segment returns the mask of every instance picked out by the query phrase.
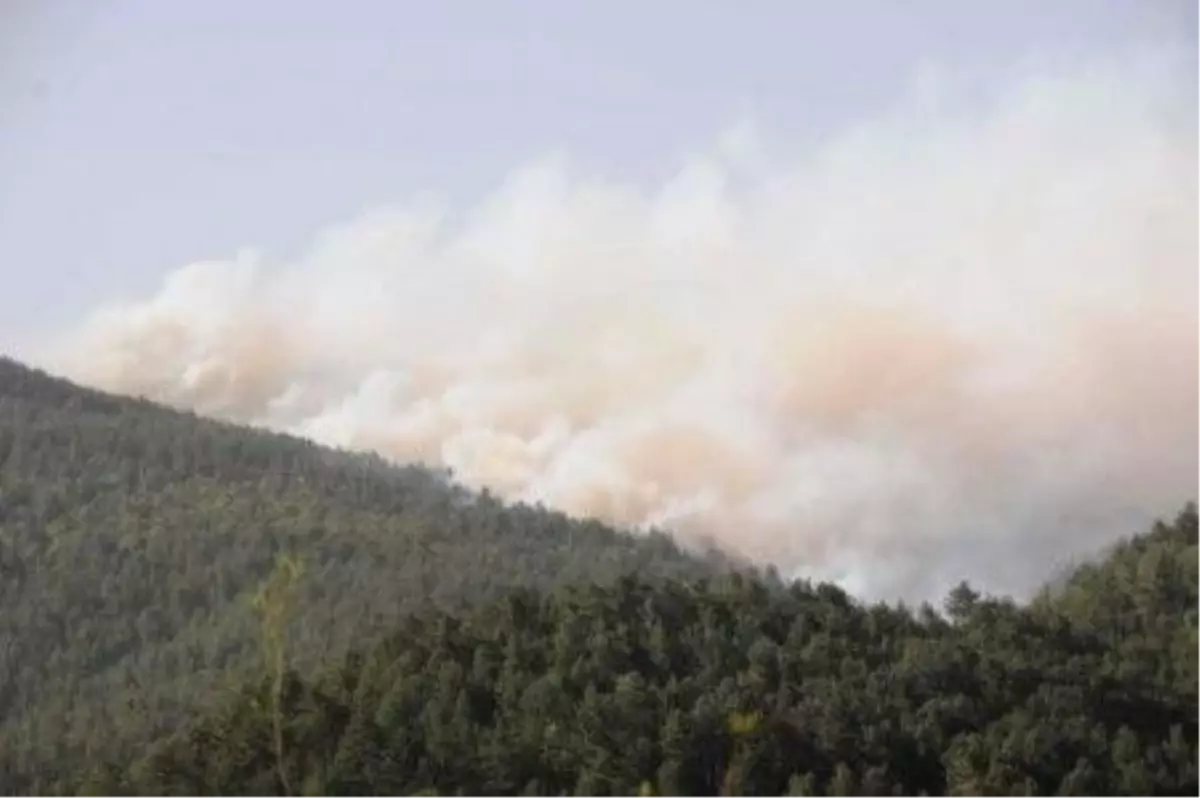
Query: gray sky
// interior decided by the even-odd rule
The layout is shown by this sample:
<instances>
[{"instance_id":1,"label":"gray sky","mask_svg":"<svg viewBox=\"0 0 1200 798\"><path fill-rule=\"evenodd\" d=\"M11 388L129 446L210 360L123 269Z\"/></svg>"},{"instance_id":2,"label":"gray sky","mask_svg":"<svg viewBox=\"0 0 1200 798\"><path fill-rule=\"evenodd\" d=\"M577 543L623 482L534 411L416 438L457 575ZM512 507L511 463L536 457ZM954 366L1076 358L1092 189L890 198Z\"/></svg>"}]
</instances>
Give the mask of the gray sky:
<instances>
[{"instance_id":1,"label":"gray sky","mask_svg":"<svg viewBox=\"0 0 1200 798\"><path fill-rule=\"evenodd\" d=\"M282 257L299 249L318 229L376 206L430 194L469 202L493 187L515 167L550 151L565 151L595 173L656 182L678 167L679 157L742 120L753 120L770 140L814 140L886 106L925 68L984 84L1030 60L1114 53L1172 40L1196 51L1196 3L1186 0L839 1L687 2L392 2L83 0L0 0L0 346L8 348L70 321L113 295L152 290L162 275L192 260L225 256L248 245Z\"/></svg>"}]
</instances>

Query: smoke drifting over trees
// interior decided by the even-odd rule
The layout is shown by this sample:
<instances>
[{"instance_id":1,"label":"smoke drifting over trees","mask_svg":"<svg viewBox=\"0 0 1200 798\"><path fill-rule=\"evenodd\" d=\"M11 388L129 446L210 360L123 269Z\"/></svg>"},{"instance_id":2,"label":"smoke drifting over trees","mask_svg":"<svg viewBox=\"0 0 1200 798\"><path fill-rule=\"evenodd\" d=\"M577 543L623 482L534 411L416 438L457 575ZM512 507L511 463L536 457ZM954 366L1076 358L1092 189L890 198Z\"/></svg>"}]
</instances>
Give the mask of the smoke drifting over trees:
<instances>
[{"instance_id":1,"label":"smoke drifting over trees","mask_svg":"<svg viewBox=\"0 0 1200 798\"><path fill-rule=\"evenodd\" d=\"M994 590L1027 592L1055 565L1191 498L1197 481L1196 133L1194 84L1173 63L1149 62L1036 73L1002 90L961 100L928 86L884 118L796 152L762 144L745 125L656 188L611 182L555 156L516 171L496 193L463 212L421 203L384 209L319 234L307 252L288 263L248 250L226 261L189 264L170 274L158 294L109 307L47 345L40 362L87 383L348 446L449 466L467 484L620 523L668 527L685 539L704 537L786 572L838 579L859 594L927 598L966 576Z\"/></svg>"}]
</instances>

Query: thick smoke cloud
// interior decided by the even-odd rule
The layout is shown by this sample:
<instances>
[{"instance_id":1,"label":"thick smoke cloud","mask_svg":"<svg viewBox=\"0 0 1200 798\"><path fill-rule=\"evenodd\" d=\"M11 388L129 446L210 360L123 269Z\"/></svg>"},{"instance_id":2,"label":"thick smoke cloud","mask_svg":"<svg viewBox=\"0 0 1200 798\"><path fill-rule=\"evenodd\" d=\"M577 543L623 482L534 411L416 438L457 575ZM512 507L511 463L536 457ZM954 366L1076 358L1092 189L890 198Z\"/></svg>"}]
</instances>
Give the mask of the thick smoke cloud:
<instances>
[{"instance_id":1,"label":"thick smoke cloud","mask_svg":"<svg viewBox=\"0 0 1200 798\"><path fill-rule=\"evenodd\" d=\"M431 205L385 209L321 234L302 258L279 264L248 250L227 261L190 264L169 275L157 296L101 310L46 351L45 363L84 382L395 457L448 466L467 484L620 523L669 527L685 539L706 538L786 572L838 579L865 596L933 598L963 576L995 590L1026 592L1067 559L1094 549L1194 496L1197 479L1197 164L1194 87L1159 61L1032 76L990 96L954 103L927 87L881 119L785 158L771 152L743 125L654 190L588 177L559 157L519 169L496 193L457 217Z\"/></svg>"}]
</instances>

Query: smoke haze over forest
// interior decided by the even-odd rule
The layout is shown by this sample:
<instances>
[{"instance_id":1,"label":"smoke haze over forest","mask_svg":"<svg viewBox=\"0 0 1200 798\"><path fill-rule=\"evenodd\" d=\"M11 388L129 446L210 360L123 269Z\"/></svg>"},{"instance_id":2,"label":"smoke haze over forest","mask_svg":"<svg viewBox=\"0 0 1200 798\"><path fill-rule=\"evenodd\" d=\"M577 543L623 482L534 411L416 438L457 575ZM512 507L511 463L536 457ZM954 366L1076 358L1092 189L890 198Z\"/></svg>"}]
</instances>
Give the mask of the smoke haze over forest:
<instances>
[{"instance_id":1,"label":"smoke haze over forest","mask_svg":"<svg viewBox=\"0 0 1200 798\"><path fill-rule=\"evenodd\" d=\"M687 539L708 539L783 572L837 579L862 596L932 598L965 576L991 590L1026 592L1062 564L1191 499L1197 485L1197 221L1194 63L1161 56L1071 66L1035 65L1000 90L961 92L949 76L930 71L890 110L829 138L790 145L749 122L734 125L660 186L624 182L573 165L568 152L516 167L497 190L465 208L415 198L315 232L311 245L293 258L247 248L222 260L177 265L156 293L105 306L40 349L37 361L86 383L341 445L451 468L465 484L624 524L662 526Z\"/></svg>"}]
</instances>

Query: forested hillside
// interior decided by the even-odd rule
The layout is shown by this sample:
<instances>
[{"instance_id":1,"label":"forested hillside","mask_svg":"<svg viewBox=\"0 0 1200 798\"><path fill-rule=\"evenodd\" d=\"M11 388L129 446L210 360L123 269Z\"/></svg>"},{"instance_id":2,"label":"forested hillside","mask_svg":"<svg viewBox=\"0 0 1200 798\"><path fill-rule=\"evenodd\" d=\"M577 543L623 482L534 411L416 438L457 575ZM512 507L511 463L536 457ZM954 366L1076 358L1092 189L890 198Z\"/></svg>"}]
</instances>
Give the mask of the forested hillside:
<instances>
[{"instance_id":1,"label":"forested hillside","mask_svg":"<svg viewBox=\"0 0 1200 798\"><path fill-rule=\"evenodd\" d=\"M312 678L299 678L278 661L279 671L250 683L186 732L163 741L143 757L108 763L68 789L155 794L348 794L773 794L812 795L1197 794L1197 517L1191 506L1174 522L1121 546L1102 563L1079 570L1064 589L1026 606L979 596L964 584L949 595L944 612L857 604L835 587L800 584L777 590L740 575L688 585L622 579L616 585L517 593L460 620L435 612L407 620L381 643Z\"/></svg>"},{"instance_id":2,"label":"forested hillside","mask_svg":"<svg viewBox=\"0 0 1200 798\"><path fill-rule=\"evenodd\" d=\"M207 421L145 402L99 394L0 359L0 792L180 794L604 794L1197 794L1197 519L1195 507L1126 541L1024 604L956 588L941 609L861 604L834 586L779 582L722 560L683 553L664 535L637 536L463 491L437 472L325 449L297 439Z\"/></svg>"},{"instance_id":3,"label":"forested hillside","mask_svg":"<svg viewBox=\"0 0 1200 798\"><path fill-rule=\"evenodd\" d=\"M362 644L409 612L429 606L453 611L502 594L510 588L613 581L622 574L692 579L725 567L714 553L706 559L683 554L665 535L634 536L539 509L507 506L453 486L444 475L418 467L393 467L376 458L333 451L296 439L205 420L145 402L93 392L0 358L0 707L0 791L29 790L53 777L63 764L135 750L142 742L171 729L220 695L224 682L243 678L261 663L259 615L251 600L281 553L295 555L306 567L296 584L287 636L293 664L303 672Z\"/></svg>"}]
</instances>

